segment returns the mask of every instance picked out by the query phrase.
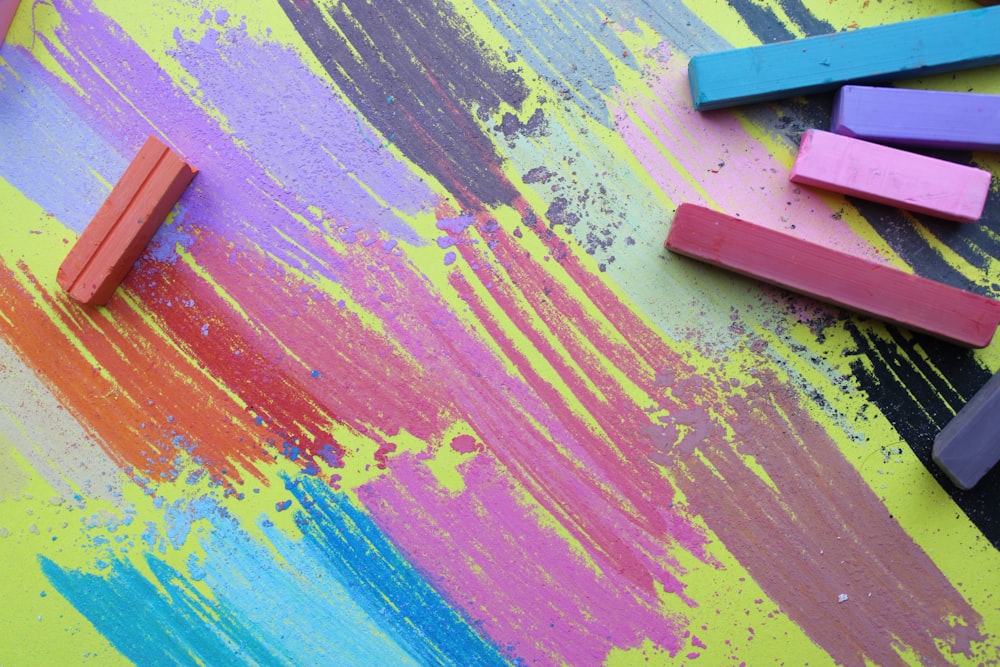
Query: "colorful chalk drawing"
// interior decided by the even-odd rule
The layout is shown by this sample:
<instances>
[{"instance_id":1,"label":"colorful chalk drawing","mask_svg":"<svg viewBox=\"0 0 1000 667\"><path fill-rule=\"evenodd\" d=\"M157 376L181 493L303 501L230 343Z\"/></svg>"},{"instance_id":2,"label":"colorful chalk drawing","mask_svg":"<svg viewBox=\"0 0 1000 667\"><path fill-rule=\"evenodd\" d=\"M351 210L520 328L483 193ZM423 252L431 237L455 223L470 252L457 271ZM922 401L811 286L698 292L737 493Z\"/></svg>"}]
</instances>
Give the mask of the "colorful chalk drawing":
<instances>
[{"instance_id":1,"label":"colorful chalk drawing","mask_svg":"<svg viewBox=\"0 0 1000 667\"><path fill-rule=\"evenodd\" d=\"M803 99L703 115L689 110L685 62L699 52L969 9L968 2L863 3L739 2L477 2L175 0L24 0L0 56L0 542L3 564L0 664L522 664L995 664L1000 658L1000 517L983 503L997 487L951 499L927 462L932 436L999 366L994 348L969 353L665 254L661 244L677 203L698 202L988 295L998 296L1000 201L992 194L983 223L960 228L793 186L786 177L800 132L828 118L829 98ZM201 171L106 310L71 305L54 283L58 263L147 135L156 133ZM994 69L917 83L1000 93ZM950 156L1000 173L994 157Z\"/></svg>"}]
</instances>

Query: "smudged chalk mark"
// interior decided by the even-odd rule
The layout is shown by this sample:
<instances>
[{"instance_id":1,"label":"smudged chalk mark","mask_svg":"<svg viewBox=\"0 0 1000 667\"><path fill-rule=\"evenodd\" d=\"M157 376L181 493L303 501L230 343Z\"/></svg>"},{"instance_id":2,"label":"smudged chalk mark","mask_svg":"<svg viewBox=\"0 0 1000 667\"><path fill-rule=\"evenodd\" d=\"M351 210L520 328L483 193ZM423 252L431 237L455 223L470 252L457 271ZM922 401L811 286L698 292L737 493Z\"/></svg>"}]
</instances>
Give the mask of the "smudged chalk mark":
<instances>
[{"instance_id":1,"label":"smudged chalk mark","mask_svg":"<svg viewBox=\"0 0 1000 667\"><path fill-rule=\"evenodd\" d=\"M260 642L254 628L245 626L235 614L228 613L187 584L184 576L157 558L148 555L145 559L157 583L149 580L131 563L117 559L108 564L110 571L104 575L95 575L64 569L48 558L39 556L42 571L55 588L79 611L124 655L137 664L158 666L175 665L180 661L195 664L231 664L234 660L262 664L286 664L280 653ZM206 617L216 615L211 624L205 622Z\"/></svg>"},{"instance_id":2,"label":"smudged chalk mark","mask_svg":"<svg viewBox=\"0 0 1000 667\"><path fill-rule=\"evenodd\" d=\"M388 0L377 3L349 0L323 10L313 2L280 1L283 10L331 77L374 126L404 154L469 203L479 201L494 205L511 201L516 192L499 169L500 159L476 118L486 119L502 105L519 110L527 96L527 88L519 76L498 59L492 59L471 40L472 30L461 18L439 5ZM384 103L391 96L392 104Z\"/></svg>"},{"instance_id":3,"label":"smudged chalk mark","mask_svg":"<svg viewBox=\"0 0 1000 667\"><path fill-rule=\"evenodd\" d=\"M508 664L508 660L429 584L364 512L354 507L344 495L332 492L322 481L311 477L303 477L288 486L301 507L298 524L306 541L326 558L333 576L352 591L353 599L392 637L412 655L426 664L438 664L472 666Z\"/></svg>"}]
</instances>

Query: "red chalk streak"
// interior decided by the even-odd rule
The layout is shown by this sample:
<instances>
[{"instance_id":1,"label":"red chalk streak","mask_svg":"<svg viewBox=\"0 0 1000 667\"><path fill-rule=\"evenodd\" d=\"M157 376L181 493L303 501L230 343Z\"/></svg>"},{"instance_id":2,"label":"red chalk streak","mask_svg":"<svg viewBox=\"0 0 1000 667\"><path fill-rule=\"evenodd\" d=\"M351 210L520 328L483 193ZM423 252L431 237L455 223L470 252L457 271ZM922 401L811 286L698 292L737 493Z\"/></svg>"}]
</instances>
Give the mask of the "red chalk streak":
<instances>
[{"instance_id":1,"label":"red chalk streak","mask_svg":"<svg viewBox=\"0 0 1000 667\"><path fill-rule=\"evenodd\" d=\"M1000 302L822 246L730 216L690 204L679 206L665 245L670 250L783 287L954 342L974 347L984 347L989 344L1000 321Z\"/></svg>"},{"instance_id":2,"label":"red chalk streak","mask_svg":"<svg viewBox=\"0 0 1000 667\"><path fill-rule=\"evenodd\" d=\"M685 492L693 510L701 514L731 552L748 568L757 583L839 664L904 665L894 647L899 641L929 662L952 662L937 645L942 642L955 654L967 652L971 643L986 639L975 627L983 620L894 519L820 426L804 415L796 398L775 379L764 374L747 398L732 397L725 408L737 434L734 444L713 440L702 449L703 456L684 458L678 485ZM837 595L846 592L865 601L846 614L835 612ZM774 492L764 480L746 467L745 457L756 460L779 491ZM817 603L824 600L835 602L825 606Z\"/></svg>"},{"instance_id":3,"label":"red chalk streak","mask_svg":"<svg viewBox=\"0 0 1000 667\"><path fill-rule=\"evenodd\" d=\"M665 617L657 597L635 589L628 575L606 566L597 577L589 565L561 536L538 522L535 508L525 505L513 472L485 451L465 463L460 469L467 488L454 496L442 495L428 471L407 456L394 461L393 475L385 476L360 490L358 495L417 568L435 573L435 582L450 599L460 601L486 634L502 645L510 645L526 664L598 664L612 648L640 645L646 638L665 651L679 651L684 619ZM468 567L469 554L475 554L475 567ZM538 564L559 564L551 568Z\"/></svg>"},{"instance_id":4,"label":"red chalk streak","mask_svg":"<svg viewBox=\"0 0 1000 667\"><path fill-rule=\"evenodd\" d=\"M492 266L474 274L491 287L486 292L544 354L547 362L604 428L612 448L597 435L581 438L581 446L614 482L641 514L652 501L673 495L665 476L653 477L644 461L655 461L668 471L691 505L685 510L699 515L772 598L838 662L849 663L868 659L885 665L900 662L893 646L899 641L932 661L942 655L933 638L942 638L958 653L984 638L974 627L982 620L891 517L833 442L775 376L741 378L754 400L741 398L709 375L695 373L670 346L565 247L564 242L523 205L522 215L557 260L554 265L584 290L591 307L578 319L579 300L523 253L515 238L493 224L476 230L487 243L458 245L469 264ZM650 415L633 401L602 401L620 390L603 365L610 359L667 414L690 429L679 441L669 426L651 423ZM815 605L817 599L835 599L846 580L859 590L878 580L886 593L878 609L866 607L836 622ZM550 382L504 336L485 308L455 275L451 280L509 357L539 392ZM511 298L494 271L503 272L548 328L536 333L522 306ZM685 518L667 529L668 536L698 554L697 541L685 536ZM569 349L580 370L562 363L552 345ZM603 542L609 536L600 536L602 558L627 545ZM621 572L642 589L647 581L626 569ZM827 561L818 555L836 541L836 556ZM747 457L763 468L764 478L748 466ZM644 479L633 488L619 474ZM616 450L627 462L615 473ZM656 536L656 517L643 525ZM600 396L581 380L591 378ZM776 558L792 565L776 569ZM659 517L669 516L662 500ZM555 406L560 400L542 393ZM632 430L645 419L646 429ZM820 482L836 478L837 486ZM664 426L666 437L654 433Z\"/></svg>"},{"instance_id":5,"label":"red chalk streak","mask_svg":"<svg viewBox=\"0 0 1000 667\"><path fill-rule=\"evenodd\" d=\"M676 540L678 545L703 559L705 538L677 513L663 511L674 493L649 459L650 447L645 434L650 418L628 395L618 379L611 374L611 358L633 378L647 378L651 395L664 395L664 388L652 385L656 371L606 325L594 319L567 290L536 262L517 257L517 241L497 227L486 236L495 258L478 255L477 246L464 243L460 248L468 261L484 267L476 277L491 282L494 265L502 266L510 281L496 281L488 293L534 350L544 355L546 365L534 367L519 344L457 272L450 277L453 286L509 360L513 362L542 403L536 406L524 405L558 438L559 450L528 423L517 426L538 445L532 449L531 465L526 467L523 453L495 450L504 463L518 472L518 477L553 514L564 517L577 538L590 545L641 588L650 592L653 580L659 579L678 595L684 588L673 572L673 559L664 554L664 545ZM571 397L582 404L582 414L577 414L567 401ZM498 444L510 439L485 441Z\"/></svg>"},{"instance_id":6,"label":"red chalk streak","mask_svg":"<svg viewBox=\"0 0 1000 667\"><path fill-rule=\"evenodd\" d=\"M0 333L35 369L102 445L117 464L141 478L168 479L175 477L173 437L181 434L218 479L225 468L233 479L240 480L235 465L253 471L252 456L233 445L243 442L250 443L258 439L248 426L230 419L243 410L218 385L123 300L115 301L108 309L108 317L92 317L89 312L67 307L53 295L43 292L32 294L23 288L7 287L0 290L0 309L8 316L0 319ZM39 284L24 265L19 265L16 270L0 265L0 285Z\"/></svg>"}]
</instances>

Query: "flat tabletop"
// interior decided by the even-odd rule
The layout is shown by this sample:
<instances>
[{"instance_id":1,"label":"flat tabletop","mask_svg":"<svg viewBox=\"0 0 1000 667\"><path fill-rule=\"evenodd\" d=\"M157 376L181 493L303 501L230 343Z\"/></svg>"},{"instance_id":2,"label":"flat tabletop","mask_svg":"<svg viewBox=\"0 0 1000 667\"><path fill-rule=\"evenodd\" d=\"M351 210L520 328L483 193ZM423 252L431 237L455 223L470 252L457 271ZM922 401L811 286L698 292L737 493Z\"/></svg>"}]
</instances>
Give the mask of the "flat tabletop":
<instances>
[{"instance_id":1,"label":"flat tabletop","mask_svg":"<svg viewBox=\"0 0 1000 667\"><path fill-rule=\"evenodd\" d=\"M989 297L1000 297L1000 201L994 181L982 220L962 225L791 184L787 178L804 130L829 127L833 96L824 94L700 113L692 110L686 63L696 54L974 9L973 1L458 2L253 0L22 0L0 53L0 579L0 665L237 664L534 665L987 664L1000 660L1000 469L969 491L959 492L930 460L934 437L1000 366L1000 341L974 352L671 254L662 247L676 208L687 201ZM58 266L150 134L199 171L106 308L76 305L55 283ZM910 87L1000 94L1000 67L899 82ZM938 157L1000 173L996 153L935 152Z\"/></svg>"}]
</instances>

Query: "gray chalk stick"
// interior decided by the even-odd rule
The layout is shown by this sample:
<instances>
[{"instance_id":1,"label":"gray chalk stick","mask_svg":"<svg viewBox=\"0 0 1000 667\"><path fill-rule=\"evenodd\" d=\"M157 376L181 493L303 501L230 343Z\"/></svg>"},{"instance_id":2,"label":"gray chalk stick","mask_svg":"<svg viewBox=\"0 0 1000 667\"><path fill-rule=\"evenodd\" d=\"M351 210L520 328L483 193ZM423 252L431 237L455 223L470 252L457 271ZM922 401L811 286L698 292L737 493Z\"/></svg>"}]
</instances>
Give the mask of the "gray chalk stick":
<instances>
[{"instance_id":1,"label":"gray chalk stick","mask_svg":"<svg viewBox=\"0 0 1000 667\"><path fill-rule=\"evenodd\" d=\"M933 445L933 459L960 489L971 489L1000 459L1000 372L991 378L938 434Z\"/></svg>"}]
</instances>

